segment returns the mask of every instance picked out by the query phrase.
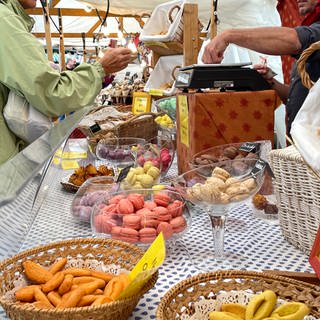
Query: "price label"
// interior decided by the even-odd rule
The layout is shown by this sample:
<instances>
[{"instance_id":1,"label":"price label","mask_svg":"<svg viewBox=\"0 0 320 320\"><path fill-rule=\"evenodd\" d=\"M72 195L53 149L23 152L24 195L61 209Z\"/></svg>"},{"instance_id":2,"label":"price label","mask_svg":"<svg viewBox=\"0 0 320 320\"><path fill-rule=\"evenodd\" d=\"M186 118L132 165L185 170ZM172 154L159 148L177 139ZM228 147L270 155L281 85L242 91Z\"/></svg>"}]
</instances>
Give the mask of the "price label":
<instances>
[{"instance_id":1,"label":"price label","mask_svg":"<svg viewBox=\"0 0 320 320\"><path fill-rule=\"evenodd\" d=\"M163 96L163 90L159 89L150 89L149 92L150 95L157 96Z\"/></svg>"},{"instance_id":2,"label":"price label","mask_svg":"<svg viewBox=\"0 0 320 320\"><path fill-rule=\"evenodd\" d=\"M116 182L118 182L116 183L120 182L125 179L128 173L133 166L134 165L129 165L131 166L128 166L124 168L120 171L120 174L119 174Z\"/></svg>"},{"instance_id":3,"label":"price label","mask_svg":"<svg viewBox=\"0 0 320 320\"><path fill-rule=\"evenodd\" d=\"M72 159L87 158L87 152L63 152L62 158L65 159Z\"/></svg>"},{"instance_id":4,"label":"price label","mask_svg":"<svg viewBox=\"0 0 320 320\"><path fill-rule=\"evenodd\" d=\"M263 160L259 159L260 160L257 160L254 167L251 172L251 175L256 176L260 171L264 170L267 164L268 163Z\"/></svg>"},{"instance_id":5,"label":"price label","mask_svg":"<svg viewBox=\"0 0 320 320\"><path fill-rule=\"evenodd\" d=\"M248 152L253 152L255 153L259 151L260 149L260 143L254 142L246 142L242 144L239 149L240 151L244 151L250 153Z\"/></svg>"},{"instance_id":6,"label":"price label","mask_svg":"<svg viewBox=\"0 0 320 320\"><path fill-rule=\"evenodd\" d=\"M150 246L143 256L133 269L129 275L131 282L129 286L122 292L118 299L126 298L134 295L140 291L141 289L158 269L163 263L166 255L165 248L165 241L162 232L161 232Z\"/></svg>"},{"instance_id":7,"label":"price label","mask_svg":"<svg viewBox=\"0 0 320 320\"><path fill-rule=\"evenodd\" d=\"M148 98L146 97L137 97L134 99L133 110L134 108L134 113L137 114L143 113L147 112L148 106Z\"/></svg>"},{"instance_id":8,"label":"price label","mask_svg":"<svg viewBox=\"0 0 320 320\"><path fill-rule=\"evenodd\" d=\"M80 168L79 167L79 165L77 161L75 160L62 160L61 162L61 166L63 170L67 170Z\"/></svg>"},{"instance_id":9,"label":"price label","mask_svg":"<svg viewBox=\"0 0 320 320\"><path fill-rule=\"evenodd\" d=\"M181 95L179 96L178 97L179 119L180 132L181 142L187 146L188 148L189 146L189 124L188 109L188 105L187 96L185 95Z\"/></svg>"},{"instance_id":10,"label":"price label","mask_svg":"<svg viewBox=\"0 0 320 320\"><path fill-rule=\"evenodd\" d=\"M91 126L90 127L89 129L93 134L101 130L101 128L99 124L97 123Z\"/></svg>"}]
</instances>

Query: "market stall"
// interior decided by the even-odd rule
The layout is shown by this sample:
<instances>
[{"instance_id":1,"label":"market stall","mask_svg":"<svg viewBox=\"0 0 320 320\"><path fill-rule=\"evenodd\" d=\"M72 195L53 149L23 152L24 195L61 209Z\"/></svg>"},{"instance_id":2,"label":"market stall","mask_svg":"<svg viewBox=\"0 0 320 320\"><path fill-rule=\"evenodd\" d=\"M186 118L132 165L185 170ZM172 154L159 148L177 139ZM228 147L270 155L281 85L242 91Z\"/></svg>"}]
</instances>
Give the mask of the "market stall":
<instances>
[{"instance_id":1,"label":"market stall","mask_svg":"<svg viewBox=\"0 0 320 320\"><path fill-rule=\"evenodd\" d=\"M199 15L197 5L186 3L179 7L178 34L174 41L153 41L152 36L145 46L154 51L154 68L150 78L145 71L128 69L105 80L105 86L98 95L93 105L69 115L0 167L3 182L0 186L0 287L0 319L140 319L225 319L214 317L216 313L237 303L237 310L233 319L253 320L255 312L265 313L259 319L282 319L275 315L284 309L290 320L317 320L320 316L319 280L310 261L317 261L320 240L315 241L319 222L318 206L309 195L304 206L305 195L294 205L296 181L292 181L290 172L286 172L288 164L277 164L283 153L274 150L274 111L279 103L279 98L257 71L241 64L224 66L223 75L217 66L191 66L196 62L200 41L199 29L206 2L199 1ZM112 4L109 12L136 15L149 11L159 2L151 1L127 12L128 2ZM293 222L287 213L300 207L310 206L302 232L298 227L302 220L298 213ZM102 9L104 4L90 1L84 4ZM293 154L289 164L294 166L297 160ZM175 62L166 63L167 55ZM261 307L261 297L268 307ZM159 29L155 37L161 36Z\"/></svg>"}]
</instances>

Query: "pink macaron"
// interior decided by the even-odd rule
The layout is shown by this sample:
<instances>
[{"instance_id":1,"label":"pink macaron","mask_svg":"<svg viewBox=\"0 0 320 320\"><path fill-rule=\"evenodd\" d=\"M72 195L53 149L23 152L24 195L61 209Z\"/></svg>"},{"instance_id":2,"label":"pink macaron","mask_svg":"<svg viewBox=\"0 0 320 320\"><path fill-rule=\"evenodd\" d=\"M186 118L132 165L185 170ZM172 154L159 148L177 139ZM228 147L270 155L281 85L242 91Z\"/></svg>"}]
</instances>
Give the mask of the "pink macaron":
<instances>
[{"instance_id":1,"label":"pink macaron","mask_svg":"<svg viewBox=\"0 0 320 320\"><path fill-rule=\"evenodd\" d=\"M97 232L102 233L110 233L113 227L117 226L117 221L116 221L108 216L106 215L96 215L94 219L94 225L96 229Z\"/></svg>"},{"instance_id":2,"label":"pink macaron","mask_svg":"<svg viewBox=\"0 0 320 320\"><path fill-rule=\"evenodd\" d=\"M154 241L157 236L157 232L156 229L152 228L142 228L141 230L140 228L139 234L140 238L140 242L145 243L150 243Z\"/></svg>"},{"instance_id":3,"label":"pink macaron","mask_svg":"<svg viewBox=\"0 0 320 320\"><path fill-rule=\"evenodd\" d=\"M120 200L125 198L125 195L120 194L118 195L117 195L113 197L109 200L109 204L118 204Z\"/></svg>"},{"instance_id":4,"label":"pink macaron","mask_svg":"<svg viewBox=\"0 0 320 320\"><path fill-rule=\"evenodd\" d=\"M135 230L131 228L123 227L121 230L121 236L122 240L128 242L133 243L137 243L139 240L139 231Z\"/></svg>"},{"instance_id":5,"label":"pink macaron","mask_svg":"<svg viewBox=\"0 0 320 320\"><path fill-rule=\"evenodd\" d=\"M174 218L182 215L183 211L183 202L179 200L174 200L173 203L169 204L167 207L167 208L169 212L172 216Z\"/></svg>"},{"instance_id":6,"label":"pink macaron","mask_svg":"<svg viewBox=\"0 0 320 320\"><path fill-rule=\"evenodd\" d=\"M111 213L117 213L117 204L110 204L108 205L107 205L102 208L101 207L100 213L103 214L107 214L107 215Z\"/></svg>"},{"instance_id":7,"label":"pink macaron","mask_svg":"<svg viewBox=\"0 0 320 320\"><path fill-rule=\"evenodd\" d=\"M170 202L170 197L164 192L158 192L154 194L154 202L159 206L167 207Z\"/></svg>"},{"instance_id":8,"label":"pink macaron","mask_svg":"<svg viewBox=\"0 0 320 320\"><path fill-rule=\"evenodd\" d=\"M127 198L130 202L131 201L136 211L137 210L142 209L144 206L144 198L142 194L134 193L136 194L129 194Z\"/></svg>"},{"instance_id":9,"label":"pink macaron","mask_svg":"<svg viewBox=\"0 0 320 320\"><path fill-rule=\"evenodd\" d=\"M152 213L153 214L141 216L141 227L144 228L150 227L153 228L157 228L158 224L159 226L160 221L157 220L157 216L156 215Z\"/></svg>"},{"instance_id":10,"label":"pink macaron","mask_svg":"<svg viewBox=\"0 0 320 320\"><path fill-rule=\"evenodd\" d=\"M140 215L141 216L145 216L150 214L153 212L149 209L147 208L143 208L141 209L137 211L136 210L136 214Z\"/></svg>"},{"instance_id":11,"label":"pink macaron","mask_svg":"<svg viewBox=\"0 0 320 320\"><path fill-rule=\"evenodd\" d=\"M150 210L154 209L157 205L154 201L152 201L148 200L150 201L145 201L144 206L146 208L150 209Z\"/></svg>"},{"instance_id":12,"label":"pink macaron","mask_svg":"<svg viewBox=\"0 0 320 320\"><path fill-rule=\"evenodd\" d=\"M157 230L158 235L161 231L162 232L165 239L170 239L172 237L173 233L173 228L171 224L166 222L162 222L158 225Z\"/></svg>"},{"instance_id":13,"label":"pink macaron","mask_svg":"<svg viewBox=\"0 0 320 320\"><path fill-rule=\"evenodd\" d=\"M131 228L137 230L139 230L141 227L141 217L139 215L135 214L131 214L123 216L123 227L126 227Z\"/></svg>"},{"instance_id":14,"label":"pink macaron","mask_svg":"<svg viewBox=\"0 0 320 320\"><path fill-rule=\"evenodd\" d=\"M139 239L139 232L135 230L130 228L114 227L113 227L111 231L112 238L115 239L124 241L132 243L137 243Z\"/></svg>"},{"instance_id":15,"label":"pink macaron","mask_svg":"<svg viewBox=\"0 0 320 320\"><path fill-rule=\"evenodd\" d=\"M181 232L186 229L187 225L185 218L183 216L179 216L175 218L173 218L170 222L171 226L172 224L173 230L176 234L177 233Z\"/></svg>"},{"instance_id":16,"label":"pink macaron","mask_svg":"<svg viewBox=\"0 0 320 320\"><path fill-rule=\"evenodd\" d=\"M168 221L172 219L172 217L167 208L161 206L157 206L157 207L153 209L153 212L157 215L157 219L160 221Z\"/></svg>"},{"instance_id":17,"label":"pink macaron","mask_svg":"<svg viewBox=\"0 0 320 320\"><path fill-rule=\"evenodd\" d=\"M117 212L121 214L131 214L135 212L134 206L133 206L132 202L127 199L121 199L118 204L117 207Z\"/></svg>"}]
</instances>

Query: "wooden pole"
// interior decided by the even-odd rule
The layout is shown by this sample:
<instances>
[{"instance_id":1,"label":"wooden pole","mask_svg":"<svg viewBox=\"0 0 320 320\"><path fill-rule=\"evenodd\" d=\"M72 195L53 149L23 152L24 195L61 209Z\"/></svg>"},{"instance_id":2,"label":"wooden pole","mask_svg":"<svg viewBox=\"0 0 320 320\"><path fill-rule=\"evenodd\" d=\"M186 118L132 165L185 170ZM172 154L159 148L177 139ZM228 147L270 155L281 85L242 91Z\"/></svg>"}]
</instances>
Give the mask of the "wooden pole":
<instances>
[{"instance_id":1,"label":"wooden pole","mask_svg":"<svg viewBox=\"0 0 320 320\"><path fill-rule=\"evenodd\" d=\"M60 42L59 40L60 62L60 67L62 71L65 70L66 66L65 61L65 55L64 38L63 31L62 18L61 11L59 8L58 12L59 22Z\"/></svg>"},{"instance_id":2,"label":"wooden pole","mask_svg":"<svg viewBox=\"0 0 320 320\"><path fill-rule=\"evenodd\" d=\"M51 34L49 16L49 7L48 2L49 1L45 0L45 4L44 9L45 7L44 14L44 20L45 36L46 44L47 56L49 61L53 61L53 54L52 45Z\"/></svg>"},{"instance_id":3,"label":"wooden pole","mask_svg":"<svg viewBox=\"0 0 320 320\"><path fill-rule=\"evenodd\" d=\"M83 48L83 61L85 64L86 60L86 47L85 38L85 34L84 32L80 35L82 36Z\"/></svg>"},{"instance_id":4,"label":"wooden pole","mask_svg":"<svg viewBox=\"0 0 320 320\"><path fill-rule=\"evenodd\" d=\"M217 4L218 0L214 0L212 4L211 16L210 33L210 38L213 39L217 34Z\"/></svg>"},{"instance_id":5,"label":"wooden pole","mask_svg":"<svg viewBox=\"0 0 320 320\"><path fill-rule=\"evenodd\" d=\"M199 42L198 19L198 5L196 4L187 3L184 5L183 20L184 24L183 37L184 66L192 65L197 63L197 58L199 50Z\"/></svg>"}]
</instances>

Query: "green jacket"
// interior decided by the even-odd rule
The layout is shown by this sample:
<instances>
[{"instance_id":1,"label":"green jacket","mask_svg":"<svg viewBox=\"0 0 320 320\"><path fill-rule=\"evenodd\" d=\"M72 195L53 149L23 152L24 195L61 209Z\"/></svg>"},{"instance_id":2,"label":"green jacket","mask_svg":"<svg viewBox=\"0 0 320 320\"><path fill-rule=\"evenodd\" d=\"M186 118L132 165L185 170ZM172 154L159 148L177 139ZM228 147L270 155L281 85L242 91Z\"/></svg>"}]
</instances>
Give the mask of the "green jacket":
<instances>
[{"instance_id":1,"label":"green jacket","mask_svg":"<svg viewBox=\"0 0 320 320\"><path fill-rule=\"evenodd\" d=\"M30 32L34 24L34 20L29 16L20 4L18 0L0 0L0 122L0 165L15 155L25 144L9 130L3 117L3 109L7 101L9 90L12 90L18 94L22 95L37 109L44 114L51 116L56 116L76 110L91 104L101 89L103 80L105 73L100 63L96 63L92 65L84 63L79 66L72 71L59 72L51 68L42 45Z\"/></svg>"}]
</instances>

